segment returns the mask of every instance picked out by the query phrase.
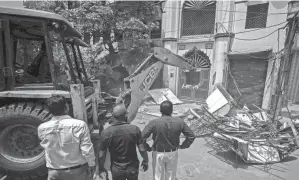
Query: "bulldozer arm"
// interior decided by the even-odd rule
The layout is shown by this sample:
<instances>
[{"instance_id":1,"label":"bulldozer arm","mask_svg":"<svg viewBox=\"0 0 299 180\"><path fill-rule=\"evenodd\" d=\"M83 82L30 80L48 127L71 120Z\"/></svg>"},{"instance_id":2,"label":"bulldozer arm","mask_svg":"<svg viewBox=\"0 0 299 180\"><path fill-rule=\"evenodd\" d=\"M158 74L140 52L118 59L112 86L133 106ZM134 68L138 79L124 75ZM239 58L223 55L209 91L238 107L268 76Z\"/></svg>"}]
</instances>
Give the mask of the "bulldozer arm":
<instances>
[{"instance_id":1,"label":"bulldozer arm","mask_svg":"<svg viewBox=\"0 0 299 180\"><path fill-rule=\"evenodd\" d=\"M128 122L130 122L134 120L138 112L139 107L142 103L144 97L147 93L149 89L157 77L163 66L163 62L156 62L148 68L146 70L130 79L131 91L131 102L128 108Z\"/></svg>"},{"instance_id":2,"label":"bulldozer arm","mask_svg":"<svg viewBox=\"0 0 299 180\"><path fill-rule=\"evenodd\" d=\"M128 109L128 122L133 121L137 114L139 108L143 101L143 99L148 92L153 83L156 79L164 64L175 66L183 69L187 69L191 70L196 68L190 63L192 62L188 59L186 59L173 53L169 50L164 48L156 47L154 49L154 53L147 58L138 66L133 74L126 78L125 83L130 84L124 89L130 89L130 96L131 94L130 102L125 102L125 104L129 104Z\"/></svg>"}]
</instances>

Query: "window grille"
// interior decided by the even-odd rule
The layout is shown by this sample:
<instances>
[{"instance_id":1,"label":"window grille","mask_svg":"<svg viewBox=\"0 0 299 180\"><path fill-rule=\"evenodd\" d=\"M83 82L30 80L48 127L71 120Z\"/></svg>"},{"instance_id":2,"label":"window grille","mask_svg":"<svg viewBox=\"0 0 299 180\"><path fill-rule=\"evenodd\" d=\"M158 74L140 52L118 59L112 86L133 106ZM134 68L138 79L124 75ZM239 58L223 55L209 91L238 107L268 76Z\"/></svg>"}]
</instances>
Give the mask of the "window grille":
<instances>
[{"instance_id":1,"label":"window grille","mask_svg":"<svg viewBox=\"0 0 299 180\"><path fill-rule=\"evenodd\" d=\"M245 29L260 28L265 28L267 23L267 20L269 3L262 3L264 4L251 5L247 7L247 11L246 20Z\"/></svg>"},{"instance_id":2,"label":"window grille","mask_svg":"<svg viewBox=\"0 0 299 180\"><path fill-rule=\"evenodd\" d=\"M216 9L216 2L214 1L185 1L183 6L182 15L182 31L181 35L184 36L198 35L209 34L213 34L214 32L215 21Z\"/></svg>"}]
</instances>

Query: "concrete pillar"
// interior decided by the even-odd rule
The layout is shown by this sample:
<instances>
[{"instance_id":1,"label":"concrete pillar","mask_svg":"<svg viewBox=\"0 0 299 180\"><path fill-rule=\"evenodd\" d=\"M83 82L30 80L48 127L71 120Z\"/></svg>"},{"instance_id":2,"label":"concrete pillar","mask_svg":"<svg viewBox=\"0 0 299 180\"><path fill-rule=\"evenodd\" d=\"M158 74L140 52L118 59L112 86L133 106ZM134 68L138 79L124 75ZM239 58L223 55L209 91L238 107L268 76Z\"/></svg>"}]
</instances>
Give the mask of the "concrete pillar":
<instances>
[{"instance_id":1,"label":"concrete pillar","mask_svg":"<svg viewBox=\"0 0 299 180\"><path fill-rule=\"evenodd\" d=\"M174 66L166 65L164 65L163 78L163 82L165 86L166 87L170 89L176 96L178 92L177 88L178 80L179 80L178 76L178 72L179 68ZM173 41L168 40L168 41L164 43L164 47L174 53L177 54L177 43L176 39L171 40Z\"/></svg>"},{"instance_id":2,"label":"concrete pillar","mask_svg":"<svg viewBox=\"0 0 299 180\"><path fill-rule=\"evenodd\" d=\"M181 8L180 10L181 2L179 1L166 1L165 4L165 10L164 8L165 13L163 13L162 18L162 32L164 36L163 39L164 43L164 47L174 53L177 54L177 41L179 37L180 15ZM176 95L178 94L178 89L177 89L179 81L178 75L179 69L180 68L168 65L164 65L163 72L163 80L164 86L168 88Z\"/></svg>"},{"instance_id":3,"label":"concrete pillar","mask_svg":"<svg viewBox=\"0 0 299 180\"><path fill-rule=\"evenodd\" d=\"M234 34L228 33L218 33L215 35L214 56L211 71L211 76L209 92L211 93L214 89L215 85L220 84L224 86L226 86L227 77L227 73L228 63L227 55L230 47L231 41L234 36Z\"/></svg>"},{"instance_id":4,"label":"concrete pillar","mask_svg":"<svg viewBox=\"0 0 299 180\"><path fill-rule=\"evenodd\" d=\"M211 69L210 76L210 80L209 93L212 93L214 89L215 85L220 84L226 86L227 74L228 62L227 55L230 49L231 45L233 41L234 35L232 32L233 23L233 19L234 1L217 1L216 10L217 8L216 15L216 23L214 41L214 52Z\"/></svg>"}]
</instances>

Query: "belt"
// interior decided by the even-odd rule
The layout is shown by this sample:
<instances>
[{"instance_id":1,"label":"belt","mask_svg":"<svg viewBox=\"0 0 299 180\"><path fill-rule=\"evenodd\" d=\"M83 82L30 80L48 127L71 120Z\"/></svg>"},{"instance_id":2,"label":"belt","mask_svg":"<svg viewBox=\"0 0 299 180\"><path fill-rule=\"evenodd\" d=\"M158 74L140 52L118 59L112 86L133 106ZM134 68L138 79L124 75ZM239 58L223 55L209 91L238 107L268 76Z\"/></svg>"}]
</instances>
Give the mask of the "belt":
<instances>
[{"instance_id":1,"label":"belt","mask_svg":"<svg viewBox=\"0 0 299 180\"><path fill-rule=\"evenodd\" d=\"M74 166L66 168L59 169L49 168L47 169L56 170L69 170L81 168L83 166L87 164L82 164L80 165Z\"/></svg>"},{"instance_id":2,"label":"belt","mask_svg":"<svg viewBox=\"0 0 299 180\"><path fill-rule=\"evenodd\" d=\"M176 148L172 149L166 149L162 150L158 149L155 149L155 151L160 152L173 152L177 150L179 148Z\"/></svg>"}]
</instances>

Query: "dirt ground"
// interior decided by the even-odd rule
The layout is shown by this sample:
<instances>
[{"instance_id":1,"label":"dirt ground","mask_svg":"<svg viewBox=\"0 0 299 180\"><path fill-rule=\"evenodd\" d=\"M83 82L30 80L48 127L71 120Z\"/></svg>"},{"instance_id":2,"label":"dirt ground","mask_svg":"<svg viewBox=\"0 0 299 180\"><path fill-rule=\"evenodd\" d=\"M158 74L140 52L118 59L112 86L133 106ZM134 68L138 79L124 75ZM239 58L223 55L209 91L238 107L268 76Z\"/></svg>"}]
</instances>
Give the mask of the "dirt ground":
<instances>
[{"instance_id":1,"label":"dirt ground","mask_svg":"<svg viewBox=\"0 0 299 180\"><path fill-rule=\"evenodd\" d=\"M235 153L231 152L216 152L208 147L204 138L197 138L194 143L189 149L183 150L179 150L179 159L177 175L177 180L197 180L201 179L208 180L229 180L233 179L244 180L262 180L266 179L273 180L298 180L299 154L299 150L293 153L282 162L266 166L262 165L250 165L245 163L237 157ZM150 106L142 106L136 118L132 123L143 129L150 120L159 116L159 106L155 105ZM200 106L196 104L183 104L174 106L175 114L181 114L187 112L189 108L198 107ZM152 167L150 166L147 172L140 171L139 180L153 180ZM149 153L150 163L152 162L151 153ZM182 142L185 139L181 139Z\"/></svg>"}]
</instances>

